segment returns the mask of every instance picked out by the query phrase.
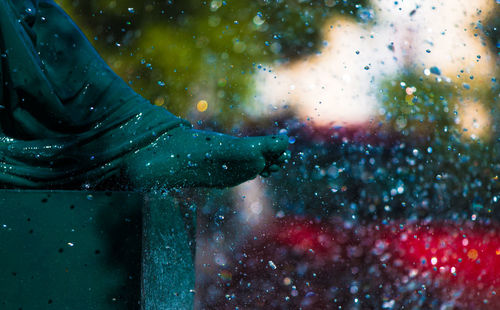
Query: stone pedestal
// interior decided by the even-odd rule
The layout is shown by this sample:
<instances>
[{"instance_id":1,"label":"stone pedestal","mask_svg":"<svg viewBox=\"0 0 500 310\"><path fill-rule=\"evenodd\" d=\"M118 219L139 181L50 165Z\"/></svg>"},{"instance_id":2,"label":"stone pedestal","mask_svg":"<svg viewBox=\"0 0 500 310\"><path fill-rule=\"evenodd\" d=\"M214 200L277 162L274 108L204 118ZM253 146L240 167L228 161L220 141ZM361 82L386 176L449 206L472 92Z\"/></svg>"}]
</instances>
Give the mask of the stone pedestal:
<instances>
[{"instance_id":1,"label":"stone pedestal","mask_svg":"<svg viewBox=\"0 0 500 310\"><path fill-rule=\"evenodd\" d=\"M172 199L155 195L119 192L25 191L0 191L0 309L7 309L163 309L192 309L194 296L194 267L187 234L178 208Z\"/></svg>"}]
</instances>

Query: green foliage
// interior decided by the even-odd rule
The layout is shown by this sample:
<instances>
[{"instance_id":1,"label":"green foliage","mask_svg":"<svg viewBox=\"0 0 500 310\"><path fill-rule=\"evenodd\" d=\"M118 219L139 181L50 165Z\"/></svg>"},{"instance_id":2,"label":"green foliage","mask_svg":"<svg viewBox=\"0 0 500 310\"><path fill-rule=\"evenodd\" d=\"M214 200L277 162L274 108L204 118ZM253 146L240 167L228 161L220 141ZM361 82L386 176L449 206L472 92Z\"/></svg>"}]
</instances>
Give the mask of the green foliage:
<instances>
[{"instance_id":1,"label":"green foliage","mask_svg":"<svg viewBox=\"0 0 500 310\"><path fill-rule=\"evenodd\" d=\"M201 99L209 101L208 115L229 126L242 121L242 109L245 104L252 103L253 88L252 77L259 63L269 63L277 60L286 61L302 55L315 52L321 43L320 30L326 19L336 14L343 14L355 18L358 10L362 9L367 1L312 0L306 1L260 0L256 1L230 0L139 1L61 0L63 6L81 26L98 50L113 68L139 92L156 104L164 106L174 113L185 117L196 110L196 103Z\"/></svg>"},{"instance_id":2,"label":"green foliage","mask_svg":"<svg viewBox=\"0 0 500 310\"><path fill-rule=\"evenodd\" d=\"M429 77L421 77L413 73L407 73L401 76L382 83L381 88L381 99L385 112L385 123L391 130L395 129L405 135L413 133L422 134L422 131L430 135L435 135L447 128L452 131L455 107L454 100L455 89L451 83L442 81L438 82Z\"/></svg>"}]
</instances>

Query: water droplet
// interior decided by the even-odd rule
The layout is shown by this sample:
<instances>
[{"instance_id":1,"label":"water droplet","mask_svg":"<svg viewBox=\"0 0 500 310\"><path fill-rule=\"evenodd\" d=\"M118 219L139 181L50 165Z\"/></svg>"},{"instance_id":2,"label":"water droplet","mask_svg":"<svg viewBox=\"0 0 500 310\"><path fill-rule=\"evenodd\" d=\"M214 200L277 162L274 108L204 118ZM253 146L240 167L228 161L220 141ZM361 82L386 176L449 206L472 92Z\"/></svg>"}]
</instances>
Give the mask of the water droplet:
<instances>
[{"instance_id":1,"label":"water droplet","mask_svg":"<svg viewBox=\"0 0 500 310\"><path fill-rule=\"evenodd\" d=\"M362 8L358 10L358 17L364 22L370 22L375 16L374 11L370 9L364 8Z\"/></svg>"},{"instance_id":2,"label":"water droplet","mask_svg":"<svg viewBox=\"0 0 500 310\"><path fill-rule=\"evenodd\" d=\"M441 75L441 72L439 68L435 66L434 66L430 68L430 73L437 75Z\"/></svg>"},{"instance_id":3,"label":"water droplet","mask_svg":"<svg viewBox=\"0 0 500 310\"><path fill-rule=\"evenodd\" d=\"M271 261L268 261L269 266L274 270L278 268L277 267L274 263L274 262L270 260Z\"/></svg>"},{"instance_id":4,"label":"water droplet","mask_svg":"<svg viewBox=\"0 0 500 310\"><path fill-rule=\"evenodd\" d=\"M387 301L383 302L382 307L382 309L393 309L395 304L395 300L389 300L391 301Z\"/></svg>"}]
</instances>

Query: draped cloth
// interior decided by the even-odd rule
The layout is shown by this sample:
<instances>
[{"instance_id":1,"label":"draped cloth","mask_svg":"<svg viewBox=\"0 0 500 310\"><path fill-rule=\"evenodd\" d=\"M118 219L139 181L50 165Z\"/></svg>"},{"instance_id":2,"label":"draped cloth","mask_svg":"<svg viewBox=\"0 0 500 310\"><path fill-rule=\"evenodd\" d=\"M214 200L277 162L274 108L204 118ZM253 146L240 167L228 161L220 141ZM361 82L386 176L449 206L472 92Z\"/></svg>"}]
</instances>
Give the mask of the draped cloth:
<instances>
[{"instance_id":1,"label":"draped cloth","mask_svg":"<svg viewBox=\"0 0 500 310\"><path fill-rule=\"evenodd\" d=\"M0 188L74 188L84 183L95 184L117 173L123 165L123 157L149 145L157 138L171 129L188 123L165 110L153 105L136 93L108 67L79 29L58 5L51 0L0 0Z\"/></svg>"}]
</instances>

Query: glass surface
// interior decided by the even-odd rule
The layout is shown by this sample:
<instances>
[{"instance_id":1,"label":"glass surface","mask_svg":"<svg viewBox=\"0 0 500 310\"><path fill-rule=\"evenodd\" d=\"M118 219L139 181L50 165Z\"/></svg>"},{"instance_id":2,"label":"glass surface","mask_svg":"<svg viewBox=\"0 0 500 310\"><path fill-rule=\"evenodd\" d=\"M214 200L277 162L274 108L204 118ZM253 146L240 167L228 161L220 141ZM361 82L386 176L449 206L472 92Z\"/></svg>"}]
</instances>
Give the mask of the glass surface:
<instances>
[{"instance_id":1,"label":"glass surface","mask_svg":"<svg viewBox=\"0 0 500 310\"><path fill-rule=\"evenodd\" d=\"M179 189L162 191L178 198L188 221L196 217L197 229L189 231L196 242L196 308L207 309L500 309L500 147L498 67L500 42L498 36L500 2L493 0L390 1L292 0L182 0L143 1L58 0L110 66L140 94L148 100L191 122L195 128L243 136L283 133L288 135L292 156L281 171L268 178L260 177L230 189Z\"/></svg>"}]
</instances>

